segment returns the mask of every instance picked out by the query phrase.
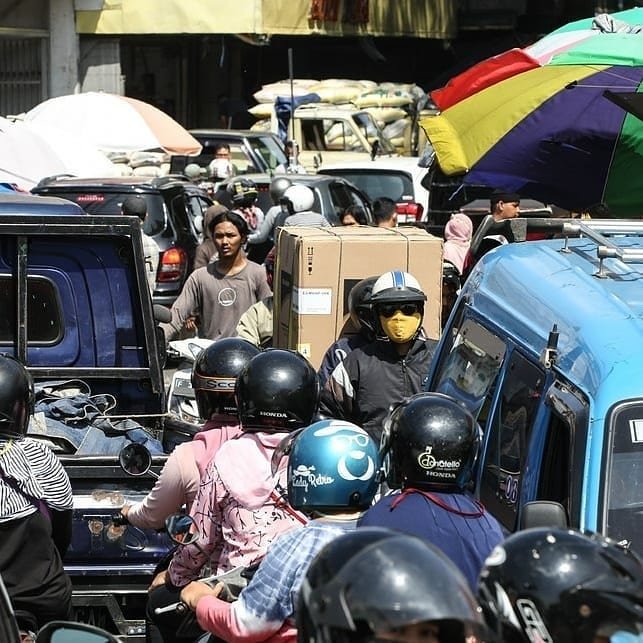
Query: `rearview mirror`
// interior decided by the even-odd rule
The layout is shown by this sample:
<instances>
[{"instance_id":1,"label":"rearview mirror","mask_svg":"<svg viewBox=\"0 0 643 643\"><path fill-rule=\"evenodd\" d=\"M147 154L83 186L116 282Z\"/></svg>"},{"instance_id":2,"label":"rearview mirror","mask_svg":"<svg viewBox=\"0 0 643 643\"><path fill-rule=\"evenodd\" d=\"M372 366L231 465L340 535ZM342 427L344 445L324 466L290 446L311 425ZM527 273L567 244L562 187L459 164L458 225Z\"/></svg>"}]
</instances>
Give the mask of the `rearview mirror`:
<instances>
[{"instance_id":1,"label":"rearview mirror","mask_svg":"<svg viewBox=\"0 0 643 643\"><path fill-rule=\"evenodd\" d=\"M152 462L152 457L149 451L144 445L136 443L131 443L124 447L119 454L119 463L122 469L130 475L137 477L145 475L149 473L153 478L158 478L158 475L150 470Z\"/></svg>"},{"instance_id":2,"label":"rearview mirror","mask_svg":"<svg viewBox=\"0 0 643 643\"><path fill-rule=\"evenodd\" d=\"M194 543L199 537L195 521L191 516L179 513L170 515L166 520L165 524L167 532L173 542L184 545Z\"/></svg>"},{"instance_id":3,"label":"rearview mirror","mask_svg":"<svg viewBox=\"0 0 643 643\"><path fill-rule=\"evenodd\" d=\"M38 633L36 639L36 643L76 643L82 641L82 643L119 643L119 639L107 632L99 628L83 623L54 621L45 625Z\"/></svg>"}]
</instances>

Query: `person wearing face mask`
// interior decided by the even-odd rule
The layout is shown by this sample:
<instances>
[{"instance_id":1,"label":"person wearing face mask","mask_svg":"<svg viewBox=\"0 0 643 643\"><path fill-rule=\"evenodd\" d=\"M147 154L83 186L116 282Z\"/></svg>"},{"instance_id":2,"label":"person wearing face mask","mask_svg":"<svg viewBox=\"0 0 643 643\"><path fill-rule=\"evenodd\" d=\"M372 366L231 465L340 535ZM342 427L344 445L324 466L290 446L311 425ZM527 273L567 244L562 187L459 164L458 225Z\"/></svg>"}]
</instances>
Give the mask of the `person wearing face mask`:
<instances>
[{"instance_id":1,"label":"person wearing face mask","mask_svg":"<svg viewBox=\"0 0 643 643\"><path fill-rule=\"evenodd\" d=\"M422 391L437 343L425 336L422 326L426 296L415 276L400 270L395 270L383 274L375 281L369 301L373 308L374 340L353 350L333 371L324 385L320 410L324 416L348 420L362 427L378 442L382 433L384 421L392 405L398 404L408 397Z\"/></svg>"}]
</instances>

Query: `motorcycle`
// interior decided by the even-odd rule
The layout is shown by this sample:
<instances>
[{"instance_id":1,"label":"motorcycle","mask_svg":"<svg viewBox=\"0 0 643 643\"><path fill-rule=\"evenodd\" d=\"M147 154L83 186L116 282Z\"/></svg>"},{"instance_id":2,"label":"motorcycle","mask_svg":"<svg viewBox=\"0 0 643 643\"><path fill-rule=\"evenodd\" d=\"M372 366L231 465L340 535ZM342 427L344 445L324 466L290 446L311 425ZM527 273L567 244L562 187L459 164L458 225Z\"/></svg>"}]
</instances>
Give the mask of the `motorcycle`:
<instances>
[{"instance_id":1,"label":"motorcycle","mask_svg":"<svg viewBox=\"0 0 643 643\"><path fill-rule=\"evenodd\" d=\"M203 420L199 415L191 382L192 365L202 350L211 345L214 340L199 338L189 338L189 339L169 341L167 351L168 358L178 362L179 366L174 372L170 383L167 397L168 401L168 412L183 421L196 425L202 424Z\"/></svg>"}]
</instances>

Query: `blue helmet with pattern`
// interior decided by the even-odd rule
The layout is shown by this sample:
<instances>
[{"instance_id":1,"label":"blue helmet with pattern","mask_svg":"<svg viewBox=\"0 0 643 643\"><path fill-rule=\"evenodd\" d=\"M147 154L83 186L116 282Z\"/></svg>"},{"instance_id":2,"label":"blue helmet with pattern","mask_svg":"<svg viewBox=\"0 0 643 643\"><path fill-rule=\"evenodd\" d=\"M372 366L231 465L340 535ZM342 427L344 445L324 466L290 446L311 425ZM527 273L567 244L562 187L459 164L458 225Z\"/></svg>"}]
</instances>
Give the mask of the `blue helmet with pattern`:
<instances>
[{"instance_id":1,"label":"blue helmet with pattern","mask_svg":"<svg viewBox=\"0 0 643 643\"><path fill-rule=\"evenodd\" d=\"M380 464L377 445L367 432L352 423L341 420L330 419L318 421L302 430L293 440L288 463L288 500L293 508L306 511L348 508L364 509L370 506L378 488Z\"/></svg>"}]
</instances>

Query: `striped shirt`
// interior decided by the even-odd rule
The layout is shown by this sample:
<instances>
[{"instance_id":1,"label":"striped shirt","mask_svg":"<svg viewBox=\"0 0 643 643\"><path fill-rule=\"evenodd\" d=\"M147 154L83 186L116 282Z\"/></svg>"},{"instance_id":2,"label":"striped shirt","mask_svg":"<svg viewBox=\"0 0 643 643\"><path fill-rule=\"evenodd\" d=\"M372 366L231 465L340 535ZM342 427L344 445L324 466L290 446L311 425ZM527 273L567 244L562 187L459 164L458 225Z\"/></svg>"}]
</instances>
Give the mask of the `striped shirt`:
<instances>
[{"instance_id":1,"label":"striped shirt","mask_svg":"<svg viewBox=\"0 0 643 643\"><path fill-rule=\"evenodd\" d=\"M50 509L60 511L73 509L73 497L70 481L59 460L47 446L36 439L26 438L16 440L12 439L0 438L0 523L24 517L36 512L37 508L31 498L44 501Z\"/></svg>"}]
</instances>

